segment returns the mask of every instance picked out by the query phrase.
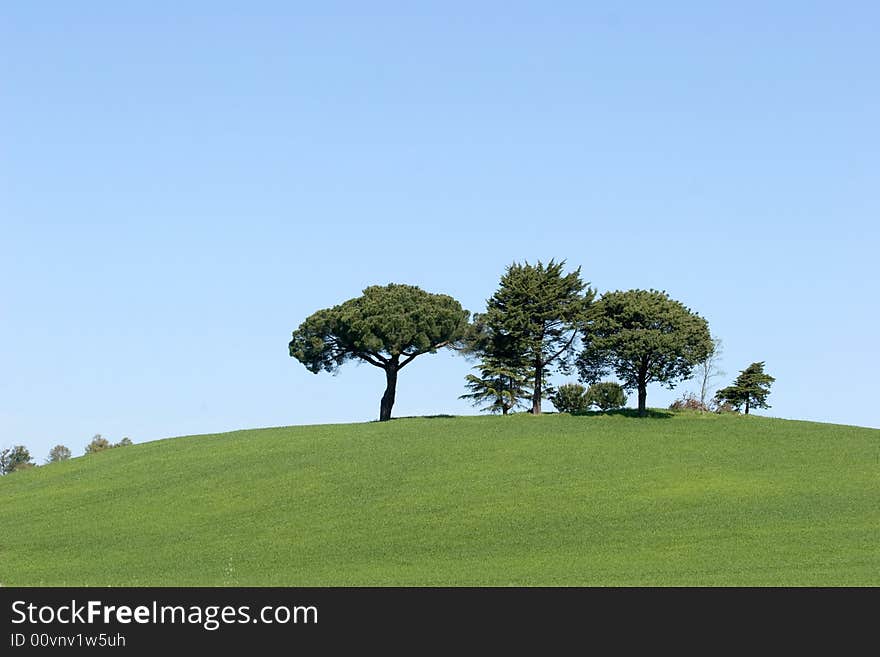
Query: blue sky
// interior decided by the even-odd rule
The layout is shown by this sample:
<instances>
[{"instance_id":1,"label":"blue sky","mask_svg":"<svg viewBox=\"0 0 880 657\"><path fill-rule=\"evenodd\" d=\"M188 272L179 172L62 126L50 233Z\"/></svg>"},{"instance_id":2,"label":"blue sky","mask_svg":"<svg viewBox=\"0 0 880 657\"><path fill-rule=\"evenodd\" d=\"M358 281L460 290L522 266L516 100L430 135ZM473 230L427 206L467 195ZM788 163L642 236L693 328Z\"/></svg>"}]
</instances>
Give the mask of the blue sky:
<instances>
[{"instance_id":1,"label":"blue sky","mask_svg":"<svg viewBox=\"0 0 880 657\"><path fill-rule=\"evenodd\" d=\"M0 36L0 446L24 443L39 460L59 441L79 454L94 433L136 441L261 426L373 420L384 383L381 370L350 364L335 376L311 374L286 354L290 333L309 313L353 297L366 285L402 282L453 295L472 311L482 311L507 263L563 258L599 290L661 288L703 315L725 344L723 385L756 359L777 379L766 415L880 427L876 293L880 239L880 101L877 3L544 3L171 3L42 3L5 5ZM459 399L470 363L449 354L421 357L401 373L395 415L477 412ZM649 389L648 404L663 407L689 386Z\"/></svg>"}]
</instances>

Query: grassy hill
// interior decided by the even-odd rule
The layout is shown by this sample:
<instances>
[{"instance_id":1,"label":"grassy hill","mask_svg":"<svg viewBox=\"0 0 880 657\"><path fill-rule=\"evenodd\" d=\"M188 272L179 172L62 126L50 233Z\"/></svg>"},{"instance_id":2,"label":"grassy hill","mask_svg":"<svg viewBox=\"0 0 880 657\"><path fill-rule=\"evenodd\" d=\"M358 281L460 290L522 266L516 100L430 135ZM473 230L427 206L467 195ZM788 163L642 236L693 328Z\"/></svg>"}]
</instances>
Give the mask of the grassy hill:
<instances>
[{"instance_id":1,"label":"grassy hill","mask_svg":"<svg viewBox=\"0 0 880 657\"><path fill-rule=\"evenodd\" d=\"M880 585L880 430L753 417L683 415L641 420L620 415L417 418L378 423L277 428L178 438L125 447L0 478L0 583L9 585Z\"/></svg>"}]
</instances>

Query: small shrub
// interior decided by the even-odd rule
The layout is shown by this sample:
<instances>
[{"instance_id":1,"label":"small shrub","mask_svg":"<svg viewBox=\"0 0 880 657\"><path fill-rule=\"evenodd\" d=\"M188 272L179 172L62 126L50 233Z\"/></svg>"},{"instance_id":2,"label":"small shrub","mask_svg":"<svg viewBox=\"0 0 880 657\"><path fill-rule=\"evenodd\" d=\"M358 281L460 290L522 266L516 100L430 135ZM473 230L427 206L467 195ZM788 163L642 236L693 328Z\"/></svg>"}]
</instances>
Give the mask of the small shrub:
<instances>
[{"instance_id":1,"label":"small shrub","mask_svg":"<svg viewBox=\"0 0 880 657\"><path fill-rule=\"evenodd\" d=\"M715 413L723 414L725 413L738 414L739 410L735 406L729 402L722 402L716 404L714 410Z\"/></svg>"},{"instance_id":2,"label":"small shrub","mask_svg":"<svg viewBox=\"0 0 880 657\"><path fill-rule=\"evenodd\" d=\"M732 404L728 402L720 402L714 399L709 401L707 404L702 404L697 396L692 393L686 393L669 405L669 410L678 411L686 410L704 412L708 412L721 414L728 413L736 414L740 411Z\"/></svg>"},{"instance_id":3,"label":"small shrub","mask_svg":"<svg viewBox=\"0 0 880 657\"><path fill-rule=\"evenodd\" d=\"M587 392L587 400L589 405L594 405L603 411L618 409L624 407L627 400L627 396L623 388L619 384L612 382L601 382L591 385Z\"/></svg>"},{"instance_id":4,"label":"small shrub","mask_svg":"<svg viewBox=\"0 0 880 657\"><path fill-rule=\"evenodd\" d=\"M688 410L703 412L706 412L711 410L708 406L704 405L695 394L689 392L683 394L680 398L676 400L669 406L669 410L677 411Z\"/></svg>"},{"instance_id":5,"label":"small shrub","mask_svg":"<svg viewBox=\"0 0 880 657\"><path fill-rule=\"evenodd\" d=\"M129 437L124 437L117 443L111 443L100 434L96 434L90 443L85 447L85 454L91 454L114 448L128 446L133 444Z\"/></svg>"},{"instance_id":6,"label":"small shrub","mask_svg":"<svg viewBox=\"0 0 880 657\"><path fill-rule=\"evenodd\" d=\"M587 399L587 391L584 386L576 383L568 383L560 386L551 397L551 401L558 411L564 413L576 414L585 412L589 407L589 403Z\"/></svg>"},{"instance_id":7,"label":"small shrub","mask_svg":"<svg viewBox=\"0 0 880 657\"><path fill-rule=\"evenodd\" d=\"M90 443L85 447L85 454L92 454L112 448L112 444L100 434L96 434Z\"/></svg>"}]
</instances>

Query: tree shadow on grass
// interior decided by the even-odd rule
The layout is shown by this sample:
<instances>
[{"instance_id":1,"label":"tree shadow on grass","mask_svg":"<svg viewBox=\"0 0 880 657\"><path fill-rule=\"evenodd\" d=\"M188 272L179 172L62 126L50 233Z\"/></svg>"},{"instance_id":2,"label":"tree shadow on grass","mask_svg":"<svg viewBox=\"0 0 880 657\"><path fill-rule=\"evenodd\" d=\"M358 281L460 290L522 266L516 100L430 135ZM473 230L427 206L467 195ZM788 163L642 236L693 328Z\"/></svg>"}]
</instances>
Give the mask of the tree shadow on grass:
<instances>
[{"instance_id":1,"label":"tree shadow on grass","mask_svg":"<svg viewBox=\"0 0 880 657\"><path fill-rule=\"evenodd\" d=\"M584 417L618 416L623 417L645 419L668 419L674 417L675 412L659 409L647 409L644 418L640 418L637 409L627 409L629 408L604 411L587 411L580 413L572 414L575 416ZM406 419L454 419L461 416L448 414L436 414L432 415L410 416L391 417L390 421ZM551 411L542 413L542 416L558 414ZM529 415L529 412L518 412L511 415ZM373 420L371 422L378 423L380 420ZM472 416L475 417L485 417L483 416Z\"/></svg>"},{"instance_id":2,"label":"tree shadow on grass","mask_svg":"<svg viewBox=\"0 0 880 657\"><path fill-rule=\"evenodd\" d=\"M453 419L457 417L457 416L449 414L436 414L432 415L412 416L403 416L397 417L397 416L390 418L389 422L390 421L405 419ZM370 421L376 423L381 422L378 420L374 420Z\"/></svg>"},{"instance_id":3,"label":"tree shadow on grass","mask_svg":"<svg viewBox=\"0 0 880 657\"><path fill-rule=\"evenodd\" d=\"M639 414L637 409L628 409L621 409L605 411L588 411L577 414L580 416L587 416L591 417L604 416L618 416L630 418L650 419L669 419L674 417L674 413L670 411L655 409L646 409L646 415L642 418Z\"/></svg>"}]
</instances>

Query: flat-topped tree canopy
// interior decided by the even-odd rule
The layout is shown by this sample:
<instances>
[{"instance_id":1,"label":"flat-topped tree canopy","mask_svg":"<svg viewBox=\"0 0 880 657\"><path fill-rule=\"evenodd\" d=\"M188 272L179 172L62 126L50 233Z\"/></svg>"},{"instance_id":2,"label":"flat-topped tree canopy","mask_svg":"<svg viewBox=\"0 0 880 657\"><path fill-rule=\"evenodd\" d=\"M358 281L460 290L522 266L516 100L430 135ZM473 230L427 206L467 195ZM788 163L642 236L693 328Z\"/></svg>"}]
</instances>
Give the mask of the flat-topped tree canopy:
<instances>
[{"instance_id":1,"label":"flat-topped tree canopy","mask_svg":"<svg viewBox=\"0 0 880 657\"><path fill-rule=\"evenodd\" d=\"M446 347L459 347L468 326L469 312L463 309L458 301L447 295L429 293L416 286L392 283L384 286L371 286L364 289L362 296L344 302L336 306L313 313L293 333L288 352L314 374L323 371L333 372L348 360L358 359L385 370L387 383L380 407L380 420L389 420L396 392L397 372L419 356Z\"/></svg>"}]
</instances>

